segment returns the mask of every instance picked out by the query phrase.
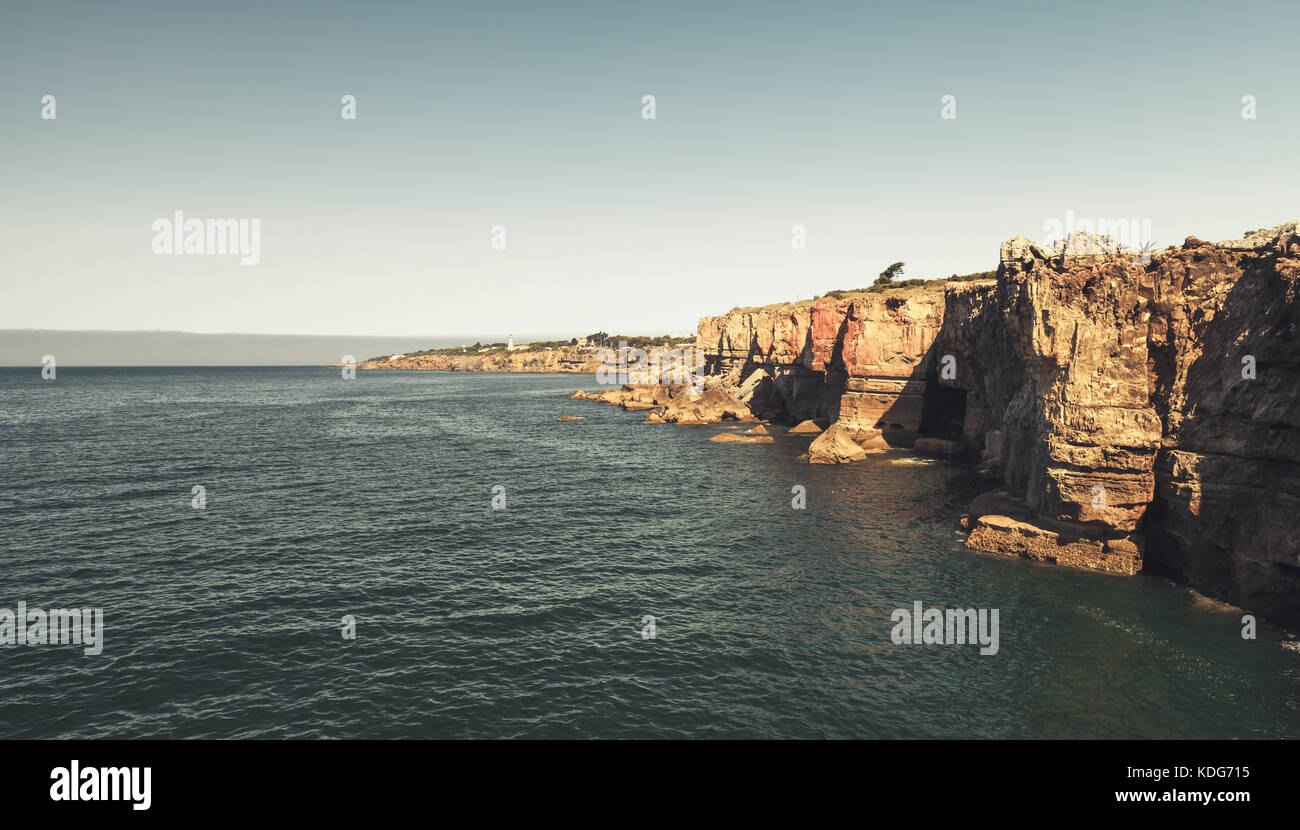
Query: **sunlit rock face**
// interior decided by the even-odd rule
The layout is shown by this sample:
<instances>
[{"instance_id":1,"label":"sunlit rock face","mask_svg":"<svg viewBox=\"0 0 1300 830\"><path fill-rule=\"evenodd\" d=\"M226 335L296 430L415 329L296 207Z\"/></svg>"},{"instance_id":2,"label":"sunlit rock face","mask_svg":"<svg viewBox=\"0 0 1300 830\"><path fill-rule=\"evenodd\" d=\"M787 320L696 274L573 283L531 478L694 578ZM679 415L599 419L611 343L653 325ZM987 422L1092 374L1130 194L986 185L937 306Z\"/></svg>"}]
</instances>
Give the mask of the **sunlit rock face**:
<instances>
[{"instance_id":1,"label":"sunlit rock face","mask_svg":"<svg viewBox=\"0 0 1300 830\"><path fill-rule=\"evenodd\" d=\"M1300 235L1294 222L1234 240L1211 244L1190 237L1180 249L1138 256L1100 240L1077 239L1049 251L1020 236L1003 244L996 279L730 312L701 320L696 346L709 354L707 371L725 385L739 385L760 369L765 373L746 402L758 416L842 426L833 436L834 460L858 459L842 438L917 448L964 456L1004 482L1001 513L971 509L969 546L977 549L1126 573L1152 567L1179 575L1209 593L1261 612L1294 620L1300 616L1300 343Z\"/></svg>"},{"instance_id":2,"label":"sunlit rock face","mask_svg":"<svg viewBox=\"0 0 1300 830\"><path fill-rule=\"evenodd\" d=\"M783 415L793 421L814 420L826 425L837 422L854 431L879 429L900 444L909 445L920 434L926 358L943 323L943 290L929 289L899 295L875 294L842 300L826 299L791 305L742 310L701 320L696 346L711 356L710 369L737 382L756 368L763 368L773 379L772 395L762 403L775 415Z\"/></svg>"},{"instance_id":3,"label":"sunlit rock face","mask_svg":"<svg viewBox=\"0 0 1300 830\"><path fill-rule=\"evenodd\" d=\"M955 382L978 402L977 423L964 423L963 436L979 449L989 468L1000 472L1010 493L1024 504L1022 510L974 521L968 547L1133 574L1142 567L1142 535L1136 532L1154 493L1154 462L1161 443L1161 423L1152 400L1146 362L1151 276L1130 256L1046 252L1020 236L1003 244L996 286L951 321L941 347L952 354L957 367ZM1081 244L1072 250L1101 250Z\"/></svg>"},{"instance_id":4,"label":"sunlit rock face","mask_svg":"<svg viewBox=\"0 0 1300 830\"><path fill-rule=\"evenodd\" d=\"M964 300L950 292L940 350L951 350L969 370L956 378L969 392L964 439L1026 509L1014 518L1058 535L1062 556L1102 569L1124 571L1143 566L1174 573L1212 594L1265 613L1294 620L1300 617L1300 416L1297 406L1300 242L1294 222L1241 239L1213 244L1190 238L1181 248L1147 256L1045 252L1021 237L1004 243L996 286L983 297ZM972 511L971 547L1051 559L1043 536L1005 522L979 522Z\"/></svg>"}]
</instances>

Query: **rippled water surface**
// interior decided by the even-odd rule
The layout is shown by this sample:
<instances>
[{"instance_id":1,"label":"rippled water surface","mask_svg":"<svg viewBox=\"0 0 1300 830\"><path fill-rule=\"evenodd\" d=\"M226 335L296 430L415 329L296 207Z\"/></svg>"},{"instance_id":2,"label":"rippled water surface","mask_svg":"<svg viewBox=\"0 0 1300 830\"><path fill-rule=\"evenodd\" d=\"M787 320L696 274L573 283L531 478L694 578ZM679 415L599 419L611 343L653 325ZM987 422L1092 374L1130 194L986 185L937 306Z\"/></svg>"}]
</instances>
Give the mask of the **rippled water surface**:
<instances>
[{"instance_id":1,"label":"rippled water surface","mask_svg":"<svg viewBox=\"0 0 1300 830\"><path fill-rule=\"evenodd\" d=\"M1264 624L1256 641L1243 641L1239 616L1163 579L1087 573L967 552L955 524L973 494L991 485L948 463L901 451L834 468L799 461L809 438L778 434L773 445L722 444L706 440L724 427L647 426L641 415L567 396L597 386L590 376L364 372L348 383L330 369L60 369L52 382L33 369L0 369L0 607L103 607L107 631L102 655L86 657L78 646L0 646L1 737L1293 737L1300 733L1300 653L1293 638ZM894 645L889 614L917 600L929 606L1000 609L1000 651L983 657L976 646ZM791 487L807 489L807 510L791 509ZM343 615L357 618L357 639L340 637ZM490 509L494 484L506 487L506 509ZM191 508L192 486L206 487L206 509ZM646 614L657 617L657 638L640 635Z\"/></svg>"}]
</instances>

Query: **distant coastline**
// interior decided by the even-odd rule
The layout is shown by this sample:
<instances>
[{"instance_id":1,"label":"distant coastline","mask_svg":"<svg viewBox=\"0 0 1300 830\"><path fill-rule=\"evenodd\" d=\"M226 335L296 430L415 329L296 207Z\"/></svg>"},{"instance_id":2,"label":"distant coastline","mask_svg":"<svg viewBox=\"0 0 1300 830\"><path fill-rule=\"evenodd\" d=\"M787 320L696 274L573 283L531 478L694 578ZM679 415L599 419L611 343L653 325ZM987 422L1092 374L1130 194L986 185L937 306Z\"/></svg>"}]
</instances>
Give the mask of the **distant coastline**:
<instances>
[{"instance_id":1,"label":"distant coastline","mask_svg":"<svg viewBox=\"0 0 1300 830\"><path fill-rule=\"evenodd\" d=\"M574 338L570 341L546 341L515 346L512 342L453 347L375 357L357 363L357 368L373 370L593 374L604 364L611 350L624 346L644 348L694 346L696 337L647 337L601 334L597 337Z\"/></svg>"},{"instance_id":2,"label":"distant coastline","mask_svg":"<svg viewBox=\"0 0 1300 830\"><path fill-rule=\"evenodd\" d=\"M563 352L523 351L507 355L480 356L467 354L463 356L439 355L413 358L403 357L366 361L356 364L359 369L387 371L439 371L501 373L557 373L590 374L598 370L602 362L592 354L583 354L567 350Z\"/></svg>"}]
</instances>

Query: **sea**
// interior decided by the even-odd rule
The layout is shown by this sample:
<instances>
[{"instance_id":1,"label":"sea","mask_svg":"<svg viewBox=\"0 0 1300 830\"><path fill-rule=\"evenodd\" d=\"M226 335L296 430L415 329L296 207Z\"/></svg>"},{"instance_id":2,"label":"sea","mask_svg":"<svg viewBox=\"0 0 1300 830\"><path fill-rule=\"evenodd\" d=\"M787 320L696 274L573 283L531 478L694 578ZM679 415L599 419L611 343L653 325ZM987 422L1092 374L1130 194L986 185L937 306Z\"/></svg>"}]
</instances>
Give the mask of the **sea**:
<instances>
[{"instance_id":1,"label":"sea","mask_svg":"<svg viewBox=\"0 0 1300 830\"><path fill-rule=\"evenodd\" d=\"M611 739L642 738L1300 738L1300 642L1262 618L1252 638L1243 638L1243 614L1158 574L1122 577L967 551L958 522L974 495L998 484L946 459L900 449L846 465L808 465L808 438L774 427L772 444L718 443L709 436L746 425L646 425L643 414L569 396L601 388L594 376L361 371L350 380L340 370L314 367L60 368L51 380L38 367L0 369L0 609L98 609L103 621L99 645L5 641L0 612L0 738ZM898 642L898 614L921 608L997 611L997 652L973 642Z\"/></svg>"}]
</instances>

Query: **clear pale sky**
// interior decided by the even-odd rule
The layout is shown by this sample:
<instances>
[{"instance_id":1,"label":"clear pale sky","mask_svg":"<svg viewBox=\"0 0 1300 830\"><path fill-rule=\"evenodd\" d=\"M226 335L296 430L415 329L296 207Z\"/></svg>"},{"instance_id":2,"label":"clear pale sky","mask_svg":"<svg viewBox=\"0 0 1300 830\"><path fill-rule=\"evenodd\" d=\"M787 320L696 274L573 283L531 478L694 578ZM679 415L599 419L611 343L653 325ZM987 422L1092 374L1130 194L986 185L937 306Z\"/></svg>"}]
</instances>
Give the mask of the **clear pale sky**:
<instances>
[{"instance_id":1,"label":"clear pale sky","mask_svg":"<svg viewBox=\"0 0 1300 830\"><path fill-rule=\"evenodd\" d=\"M698 316L868 284L890 261L906 260L905 278L992 269L1000 241L1018 234L1038 239L1050 218L1148 218L1160 247L1192 235L1218 240L1300 217L1300 52L1295 43L1295 3L1077 3L1052 11L1036 3L245 3L41 3L0 9L0 328L133 329L347 335L661 332L693 330ZM236 256L155 256L151 223L178 210L198 218L260 218L261 264L241 267ZM807 227L807 250L791 250L791 225ZM507 251L490 249L491 227L506 226ZM339 117L344 94L357 96L357 120ZM957 119L940 119L943 95L957 96ZM41 97L56 95L57 120L41 119ZM645 94L656 95L657 119L640 117ZM1257 98L1257 119L1243 120L1241 97Z\"/></svg>"}]
</instances>

